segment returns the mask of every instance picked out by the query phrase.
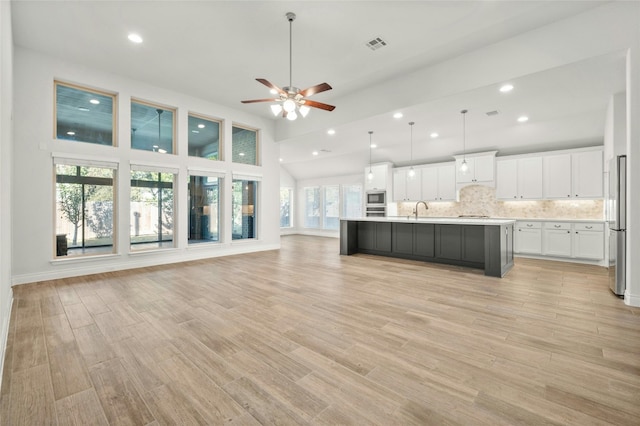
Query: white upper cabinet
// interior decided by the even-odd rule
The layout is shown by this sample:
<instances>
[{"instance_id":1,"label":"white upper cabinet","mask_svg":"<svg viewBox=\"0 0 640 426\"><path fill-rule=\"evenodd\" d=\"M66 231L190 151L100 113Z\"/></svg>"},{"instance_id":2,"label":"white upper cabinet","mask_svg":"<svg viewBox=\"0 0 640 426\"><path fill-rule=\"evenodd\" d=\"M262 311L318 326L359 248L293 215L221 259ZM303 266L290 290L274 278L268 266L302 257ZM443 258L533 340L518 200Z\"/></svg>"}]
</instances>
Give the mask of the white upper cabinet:
<instances>
[{"instance_id":1,"label":"white upper cabinet","mask_svg":"<svg viewBox=\"0 0 640 426\"><path fill-rule=\"evenodd\" d=\"M422 170L414 168L415 174L412 178L409 175L409 169L394 169L393 174L393 201L419 201L421 196L421 174Z\"/></svg>"},{"instance_id":2,"label":"white upper cabinet","mask_svg":"<svg viewBox=\"0 0 640 426\"><path fill-rule=\"evenodd\" d=\"M556 155L548 155L543 158L543 168L544 198L549 199L555 199L570 198L572 193L572 187L571 182L572 178L571 169L571 154L560 154Z\"/></svg>"},{"instance_id":3,"label":"white upper cabinet","mask_svg":"<svg viewBox=\"0 0 640 426\"><path fill-rule=\"evenodd\" d=\"M595 151L580 152L572 154L572 170L573 196L576 198L585 198L590 199L603 197L603 154L601 150Z\"/></svg>"},{"instance_id":4,"label":"white upper cabinet","mask_svg":"<svg viewBox=\"0 0 640 426\"><path fill-rule=\"evenodd\" d=\"M559 199L576 198L595 199L603 197L603 154L601 149L544 156L543 165L544 199Z\"/></svg>"},{"instance_id":5,"label":"white upper cabinet","mask_svg":"<svg viewBox=\"0 0 640 426\"><path fill-rule=\"evenodd\" d=\"M456 162L456 183L463 186L469 184L482 184L490 186L495 186L495 155L497 151L493 151L488 153L470 154L463 156L455 156ZM461 166L465 159L469 168L464 174L461 170Z\"/></svg>"},{"instance_id":6,"label":"white upper cabinet","mask_svg":"<svg viewBox=\"0 0 640 426\"><path fill-rule=\"evenodd\" d=\"M427 201L456 201L456 195L455 168L455 163L451 162L422 168L422 195L421 199Z\"/></svg>"},{"instance_id":7,"label":"white upper cabinet","mask_svg":"<svg viewBox=\"0 0 640 426\"><path fill-rule=\"evenodd\" d=\"M543 195L543 164L542 157L536 156L513 159L498 159L496 162L496 198L503 200L529 200L542 199Z\"/></svg>"},{"instance_id":8,"label":"white upper cabinet","mask_svg":"<svg viewBox=\"0 0 640 426\"><path fill-rule=\"evenodd\" d=\"M365 191L378 190L383 190L389 192L391 188L391 163L381 163L365 167L364 174L365 178L364 180L365 184L364 185ZM370 181L368 176L370 169L374 177Z\"/></svg>"}]
</instances>

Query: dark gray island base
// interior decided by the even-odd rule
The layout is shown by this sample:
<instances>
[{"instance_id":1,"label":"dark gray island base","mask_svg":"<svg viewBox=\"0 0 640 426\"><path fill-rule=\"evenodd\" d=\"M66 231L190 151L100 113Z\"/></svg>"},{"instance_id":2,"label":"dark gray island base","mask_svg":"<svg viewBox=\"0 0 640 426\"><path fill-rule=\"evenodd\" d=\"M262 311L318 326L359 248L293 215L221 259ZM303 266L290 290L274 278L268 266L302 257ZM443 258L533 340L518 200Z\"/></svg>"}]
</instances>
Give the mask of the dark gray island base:
<instances>
[{"instance_id":1,"label":"dark gray island base","mask_svg":"<svg viewBox=\"0 0 640 426\"><path fill-rule=\"evenodd\" d=\"M362 219L342 219L340 226L340 255L348 255L362 253L422 261L448 264L483 269L486 276L503 277L513 266L513 233L515 220L483 219L422 219L364 218Z\"/></svg>"}]
</instances>

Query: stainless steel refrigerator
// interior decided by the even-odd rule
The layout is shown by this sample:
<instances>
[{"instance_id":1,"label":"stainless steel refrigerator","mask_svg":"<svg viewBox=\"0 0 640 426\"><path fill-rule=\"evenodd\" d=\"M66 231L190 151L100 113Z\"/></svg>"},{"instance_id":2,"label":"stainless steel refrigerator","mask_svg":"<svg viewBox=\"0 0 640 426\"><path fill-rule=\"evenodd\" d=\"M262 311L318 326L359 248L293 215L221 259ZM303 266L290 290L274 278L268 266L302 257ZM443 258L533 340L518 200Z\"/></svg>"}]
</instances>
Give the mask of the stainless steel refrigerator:
<instances>
[{"instance_id":1,"label":"stainless steel refrigerator","mask_svg":"<svg viewBox=\"0 0 640 426\"><path fill-rule=\"evenodd\" d=\"M610 161L609 176L609 196L607 209L608 213L609 239L609 275L610 287L613 293L619 296L623 296L626 288L626 156L622 155L614 158Z\"/></svg>"}]
</instances>

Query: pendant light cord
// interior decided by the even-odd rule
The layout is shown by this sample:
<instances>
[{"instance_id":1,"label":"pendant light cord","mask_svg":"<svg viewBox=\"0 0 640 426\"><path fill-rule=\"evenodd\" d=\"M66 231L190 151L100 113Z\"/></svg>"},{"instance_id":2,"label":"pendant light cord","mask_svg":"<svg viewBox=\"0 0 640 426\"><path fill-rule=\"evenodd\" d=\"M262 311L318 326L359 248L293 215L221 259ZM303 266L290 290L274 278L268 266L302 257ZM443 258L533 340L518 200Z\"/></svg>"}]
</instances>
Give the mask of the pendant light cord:
<instances>
[{"instance_id":1,"label":"pendant light cord","mask_svg":"<svg viewBox=\"0 0 640 426\"><path fill-rule=\"evenodd\" d=\"M461 111L463 119L463 161L466 161L466 113L469 111L465 109Z\"/></svg>"},{"instance_id":2,"label":"pendant light cord","mask_svg":"<svg viewBox=\"0 0 640 426\"><path fill-rule=\"evenodd\" d=\"M370 171L368 172L372 173L372 166L371 168L372 162L372 146L371 148L372 142L372 137L373 131L369 131L370 139L369 143L370 159Z\"/></svg>"},{"instance_id":3,"label":"pendant light cord","mask_svg":"<svg viewBox=\"0 0 640 426\"><path fill-rule=\"evenodd\" d=\"M410 136L410 164L412 167L413 163L413 125L416 123L412 122L409 122L410 128L411 129Z\"/></svg>"}]
</instances>

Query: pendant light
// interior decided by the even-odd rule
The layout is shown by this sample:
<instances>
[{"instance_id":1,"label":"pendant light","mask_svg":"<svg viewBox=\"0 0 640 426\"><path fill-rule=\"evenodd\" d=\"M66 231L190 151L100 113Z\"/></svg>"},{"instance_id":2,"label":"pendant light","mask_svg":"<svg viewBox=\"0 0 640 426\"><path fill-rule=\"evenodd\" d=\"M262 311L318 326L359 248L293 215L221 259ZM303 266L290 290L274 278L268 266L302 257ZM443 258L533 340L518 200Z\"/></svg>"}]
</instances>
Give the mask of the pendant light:
<instances>
[{"instance_id":1,"label":"pendant light","mask_svg":"<svg viewBox=\"0 0 640 426\"><path fill-rule=\"evenodd\" d=\"M468 165L466 161L466 130L465 115L469 111L465 109L461 111L461 112L463 120L463 160L460 167L460 171L464 174L466 174L468 170Z\"/></svg>"},{"instance_id":2,"label":"pendant light","mask_svg":"<svg viewBox=\"0 0 640 426\"><path fill-rule=\"evenodd\" d=\"M369 172L367 176L367 180L372 181L374 176L372 172L372 137L373 131L369 131L369 147L370 155L369 168Z\"/></svg>"},{"instance_id":3,"label":"pendant light","mask_svg":"<svg viewBox=\"0 0 640 426\"><path fill-rule=\"evenodd\" d=\"M410 127L411 131L410 142L410 164L411 166L408 172L408 177L412 180L415 176L415 171L413 167L413 147L412 149L413 143L413 128L414 122L409 122Z\"/></svg>"}]
</instances>

